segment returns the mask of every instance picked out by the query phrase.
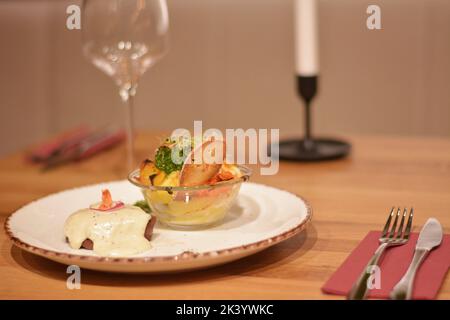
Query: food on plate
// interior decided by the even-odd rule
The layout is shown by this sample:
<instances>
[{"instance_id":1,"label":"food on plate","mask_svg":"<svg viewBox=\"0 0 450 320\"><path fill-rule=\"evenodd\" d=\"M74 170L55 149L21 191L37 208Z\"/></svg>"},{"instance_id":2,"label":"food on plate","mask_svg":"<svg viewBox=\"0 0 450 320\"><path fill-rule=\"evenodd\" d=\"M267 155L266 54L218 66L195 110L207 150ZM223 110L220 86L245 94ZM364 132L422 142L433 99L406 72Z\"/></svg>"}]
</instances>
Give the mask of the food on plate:
<instances>
[{"instance_id":1,"label":"food on plate","mask_svg":"<svg viewBox=\"0 0 450 320\"><path fill-rule=\"evenodd\" d=\"M139 200L134 203L134 206L136 206L140 208L147 213L151 213L151 209L148 205L148 203L144 200Z\"/></svg>"},{"instance_id":2,"label":"food on plate","mask_svg":"<svg viewBox=\"0 0 450 320\"><path fill-rule=\"evenodd\" d=\"M64 225L64 233L69 244L74 249L85 249L92 250L96 253L103 256L128 256L138 254L151 249L150 241L153 233L153 229L156 222L156 218L137 206L131 205L127 205L120 201L113 201L110 193L107 189L102 191L102 201L87 208L78 211L69 216Z\"/></svg>"},{"instance_id":3,"label":"food on plate","mask_svg":"<svg viewBox=\"0 0 450 320\"><path fill-rule=\"evenodd\" d=\"M155 161L146 158L141 164L139 175L140 182L145 185L162 186L173 186L171 187L183 186L187 187L205 185L213 185L220 182L242 177L239 167L233 164L229 164L225 162L225 153L226 147L224 141L212 140L205 141L196 146L193 139L189 142L191 145L189 150L193 150L188 153L183 146L187 143L166 139L164 143L156 150ZM218 163L209 163L205 161L206 153L213 159L217 153ZM174 151L179 154L180 163L176 163L172 158Z\"/></svg>"},{"instance_id":4,"label":"food on plate","mask_svg":"<svg viewBox=\"0 0 450 320\"><path fill-rule=\"evenodd\" d=\"M210 225L219 221L223 218L235 199L240 188L241 183L249 177L250 171L245 167L226 162L226 144L222 141L213 139L199 142L192 139L183 139L179 140L167 139L156 150L154 160L146 159L142 162L139 169L135 175L130 175L130 181L142 188L143 194L153 214L157 216L159 221L172 226L203 226Z\"/></svg>"}]
</instances>

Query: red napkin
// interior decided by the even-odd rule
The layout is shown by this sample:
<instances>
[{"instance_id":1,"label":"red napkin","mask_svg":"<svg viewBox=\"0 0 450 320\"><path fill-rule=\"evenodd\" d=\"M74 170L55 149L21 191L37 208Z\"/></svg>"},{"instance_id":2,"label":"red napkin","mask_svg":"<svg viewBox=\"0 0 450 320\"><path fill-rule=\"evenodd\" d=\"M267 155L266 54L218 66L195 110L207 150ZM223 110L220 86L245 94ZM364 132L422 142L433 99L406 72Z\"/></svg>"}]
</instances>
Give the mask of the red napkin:
<instances>
[{"instance_id":1,"label":"red napkin","mask_svg":"<svg viewBox=\"0 0 450 320\"><path fill-rule=\"evenodd\" d=\"M355 281L356 281L375 251L379 244L378 240L381 232L371 231L367 235L363 240L352 252L343 263L322 288L323 293L342 295L347 295ZM413 299L434 299L443 281L450 266L450 235L444 235L443 240L440 246L432 250L422 264L417 272L414 284ZM381 284L379 289L375 289L370 290L368 297L375 298L389 298L390 293L393 288L403 276L409 266L413 255L419 233L412 233L409 242L402 246L388 248L384 253L380 266Z\"/></svg>"},{"instance_id":2,"label":"red napkin","mask_svg":"<svg viewBox=\"0 0 450 320\"><path fill-rule=\"evenodd\" d=\"M90 134L91 134L91 130L85 125L81 125L81 126L71 129L60 134L38 145L28 152L27 157L28 160L34 162L40 162L45 161L66 144L75 144L84 139Z\"/></svg>"}]
</instances>

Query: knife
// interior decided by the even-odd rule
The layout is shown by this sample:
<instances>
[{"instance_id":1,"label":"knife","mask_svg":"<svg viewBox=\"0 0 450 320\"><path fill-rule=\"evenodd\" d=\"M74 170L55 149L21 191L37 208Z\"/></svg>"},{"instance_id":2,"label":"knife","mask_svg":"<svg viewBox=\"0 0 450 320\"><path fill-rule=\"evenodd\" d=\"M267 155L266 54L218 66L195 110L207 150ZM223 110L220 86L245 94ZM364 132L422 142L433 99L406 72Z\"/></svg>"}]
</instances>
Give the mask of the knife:
<instances>
[{"instance_id":1,"label":"knife","mask_svg":"<svg viewBox=\"0 0 450 320\"><path fill-rule=\"evenodd\" d=\"M412 296L413 285L416 272L430 251L435 247L440 245L443 235L443 231L441 225L437 219L433 218L429 218L423 227L419 235L416 246L414 256L410 265L404 276L402 278L393 289L390 294L391 299L402 300L410 300Z\"/></svg>"}]
</instances>

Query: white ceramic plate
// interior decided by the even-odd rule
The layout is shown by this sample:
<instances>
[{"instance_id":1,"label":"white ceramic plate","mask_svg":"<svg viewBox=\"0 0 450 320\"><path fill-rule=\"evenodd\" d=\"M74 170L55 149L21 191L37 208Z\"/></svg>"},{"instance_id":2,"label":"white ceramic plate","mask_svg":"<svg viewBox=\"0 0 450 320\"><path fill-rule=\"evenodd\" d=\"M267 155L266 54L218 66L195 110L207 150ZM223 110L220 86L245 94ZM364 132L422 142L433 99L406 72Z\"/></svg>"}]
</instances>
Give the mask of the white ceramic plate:
<instances>
[{"instance_id":1,"label":"white ceramic plate","mask_svg":"<svg viewBox=\"0 0 450 320\"><path fill-rule=\"evenodd\" d=\"M141 191L127 181L118 181L73 189L50 195L24 206L9 217L5 224L6 231L15 245L30 252L67 265L77 265L83 268L104 271L133 273L138 272L166 272L183 271L208 267L225 263L253 254L287 239L302 231L311 218L312 214L310 207L303 199L289 192L260 184L250 183L243 183L236 202L230 210L222 224L210 229L193 231L171 230L157 223L152 240L152 249L137 256L120 258L99 256L89 250L74 250L66 243L63 231L64 222L71 213L98 201L98 196L103 188L109 188L112 194L129 204L142 199Z\"/></svg>"}]
</instances>

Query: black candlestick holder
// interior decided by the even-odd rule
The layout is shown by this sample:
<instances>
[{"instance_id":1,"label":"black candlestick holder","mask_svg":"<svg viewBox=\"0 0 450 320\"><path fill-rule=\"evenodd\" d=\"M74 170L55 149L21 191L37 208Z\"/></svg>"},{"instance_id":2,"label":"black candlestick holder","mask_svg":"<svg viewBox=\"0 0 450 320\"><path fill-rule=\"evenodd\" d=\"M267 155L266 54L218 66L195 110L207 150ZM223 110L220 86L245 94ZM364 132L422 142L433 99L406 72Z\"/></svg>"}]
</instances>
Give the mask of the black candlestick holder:
<instances>
[{"instance_id":1,"label":"black candlestick holder","mask_svg":"<svg viewBox=\"0 0 450 320\"><path fill-rule=\"evenodd\" d=\"M304 135L303 139L294 139L281 141L279 145L279 159L283 160L300 161L320 161L337 159L345 157L350 153L351 145L345 141L326 138L313 138L311 131L311 103L317 92L317 76L297 76L297 89L300 96L304 102L305 111L304 124Z\"/></svg>"}]
</instances>

